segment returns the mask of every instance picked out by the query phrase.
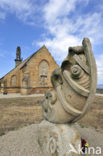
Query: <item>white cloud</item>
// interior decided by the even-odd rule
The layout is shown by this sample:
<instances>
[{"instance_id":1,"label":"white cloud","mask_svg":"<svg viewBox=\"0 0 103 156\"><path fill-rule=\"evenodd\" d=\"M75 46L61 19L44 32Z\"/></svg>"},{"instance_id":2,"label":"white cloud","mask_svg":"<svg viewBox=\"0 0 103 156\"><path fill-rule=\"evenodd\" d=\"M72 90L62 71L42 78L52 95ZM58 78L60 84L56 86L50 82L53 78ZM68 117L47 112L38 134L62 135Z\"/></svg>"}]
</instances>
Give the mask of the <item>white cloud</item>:
<instances>
[{"instance_id":1,"label":"white cloud","mask_svg":"<svg viewBox=\"0 0 103 156\"><path fill-rule=\"evenodd\" d=\"M66 37L65 35L63 36L64 38L60 40L61 39L56 37L52 39L48 39L48 38L43 42L39 42L38 45L41 46L44 44L47 46L57 62L60 63L62 63L60 62L64 60L63 59L67 56L68 52L68 46L78 45L80 42L78 38L74 37L69 35L69 36L67 35Z\"/></svg>"},{"instance_id":2,"label":"white cloud","mask_svg":"<svg viewBox=\"0 0 103 156\"><path fill-rule=\"evenodd\" d=\"M35 8L35 5L32 5L31 1L29 0L16 0L18 1L10 0L0 0L0 8L2 11L1 13L3 14L4 12L7 16L8 13L12 13L13 15L15 13L18 18L24 21L29 20L34 17L33 16L33 15L35 11L34 12Z\"/></svg>"},{"instance_id":3,"label":"white cloud","mask_svg":"<svg viewBox=\"0 0 103 156\"><path fill-rule=\"evenodd\" d=\"M103 54L99 55L96 56L96 61L98 74L99 83L102 84L103 84Z\"/></svg>"},{"instance_id":4,"label":"white cloud","mask_svg":"<svg viewBox=\"0 0 103 156\"><path fill-rule=\"evenodd\" d=\"M103 23L102 15L102 11L100 8L100 12L93 11L89 10L88 13L83 13L84 9L81 13L77 11L81 9L80 5L81 6L87 7L86 6L89 2L89 0L88 1L84 0L85 1L79 0L59 0L61 1L55 0L49 0L47 4L45 5L44 10L44 19L45 23L44 28L45 26L46 32L45 37L39 42L36 43L41 46L41 45L45 44L49 49L52 53L52 54L55 58L57 62L61 62L66 56L68 52L68 47L71 46L81 45L82 39L85 37L89 37L93 45L95 45L101 42L102 42L103 36L102 21ZM98 61L101 56L98 55L97 59L98 73L99 81L103 81L103 71L102 66L103 68L103 63L99 63ZM103 56L101 59L101 62L103 62ZM77 6L77 4L81 4ZM51 36L51 37L49 36L50 34Z\"/></svg>"},{"instance_id":5,"label":"white cloud","mask_svg":"<svg viewBox=\"0 0 103 156\"><path fill-rule=\"evenodd\" d=\"M102 30L101 21L102 15L101 17L101 13L89 13L86 15L77 15L76 10L76 5L81 2L82 3L84 3L89 4L85 2L87 1L82 2L81 0L62 0L58 2L58 0L51 0L45 5L44 10L44 14L45 28L48 33L53 36L51 40L49 36L48 38L44 38L42 42L38 43L39 45L44 44L46 44L53 51L55 48L55 51L60 51L61 49L62 53L64 51L64 47L68 47L72 45L76 45L76 44L80 43L81 39L86 36L90 38L92 42L95 41L95 44L101 36L102 38L103 36L102 34L97 32L103 31ZM73 14L74 12L74 16L71 17L71 13ZM58 49L57 47L58 44Z\"/></svg>"},{"instance_id":6,"label":"white cloud","mask_svg":"<svg viewBox=\"0 0 103 156\"><path fill-rule=\"evenodd\" d=\"M50 51L55 58L57 62L61 62L66 56L68 52L68 47L71 46L81 45L81 40L82 42L83 37L89 37L91 40L93 45L95 45L103 41L103 31L102 26L103 18L103 7L100 5L94 7L98 7L98 13L96 10L92 11L89 8L88 13L84 13L83 6L86 10L86 5L88 4L90 0L47 0L49 1L43 0L39 0L39 3L37 3L37 0L16 0L18 1L10 0L0 0L0 19L5 19L8 14L8 13L15 14L16 14L17 18L18 18L23 21L27 24L33 25L39 21L44 20L43 24L42 22L42 27L45 28L45 34L43 34L42 39L41 38L39 43L37 40L37 45L41 46L44 44L48 47ZM98 69L98 73L100 81L103 81L102 77L103 77L102 72L103 74L102 68L103 64L101 63L101 65L100 64L98 60L101 58L101 61L102 62L103 56L102 57L98 55L97 60Z\"/></svg>"},{"instance_id":7,"label":"white cloud","mask_svg":"<svg viewBox=\"0 0 103 156\"><path fill-rule=\"evenodd\" d=\"M61 1L55 0L50 0L49 3L46 4L44 8L44 12L46 21L49 23L55 22L55 21L57 18L63 16L61 17L68 15L69 13L70 12L74 10L75 8L76 0L68 0L70 1L66 0L59 0Z\"/></svg>"},{"instance_id":8,"label":"white cloud","mask_svg":"<svg viewBox=\"0 0 103 156\"><path fill-rule=\"evenodd\" d=\"M89 37L93 44L95 41L95 45L98 42L100 42L100 39L103 38L103 34L102 23L103 19L102 18L102 12L94 12L96 11L92 12L94 13L88 12L88 14L77 14L77 9L79 10L80 8L76 8L77 4L84 5L84 4L87 5L89 1L83 0L85 1L79 0L59 0L61 1L55 0L49 0L49 2L45 5L44 10L44 14L45 28L48 33L53 36L51 40L50 37L46 38L43 39L43 44L45 43L49 44L49 48L51 44L51 49L54 45L54 49L57 44L55 44L60 42L62 43L62 47L67 46L71 45L69 44L76 45L84 37ZM61 45L58 46L58 47L60 46L61 48ZM70 41L72 42L67 42ZM40 44L42 43L41 41ZM64 46L63 44L64 42ZM57 45L56 48L57 49Z\"/></svg>"}]
</instances>

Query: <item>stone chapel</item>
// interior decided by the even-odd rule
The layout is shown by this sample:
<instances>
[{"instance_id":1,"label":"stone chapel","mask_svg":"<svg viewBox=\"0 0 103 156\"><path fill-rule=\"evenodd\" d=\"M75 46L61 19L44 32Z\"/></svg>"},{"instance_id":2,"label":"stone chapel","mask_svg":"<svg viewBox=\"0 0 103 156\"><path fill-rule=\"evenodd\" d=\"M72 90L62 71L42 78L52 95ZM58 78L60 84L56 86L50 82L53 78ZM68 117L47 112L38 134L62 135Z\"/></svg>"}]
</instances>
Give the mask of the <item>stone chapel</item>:
<instances>
[{"instance_id":1,"label":"stone chapel","mask_svg":"<svg viewBox=\"0 0 103 156\"><path fill-rule=\"evenodd\" d=\"M50 90L52 89L51 78L51 74L54 69L58 68L58 66L54 59L51 55L45 45L42 47L25 60L23 61L22 62L21 53L21 48L19 47L17 47L16 54L15 64L15 68L13 69L0 79L0 93L6 94L9 93L20 93L25 95L30 94L36 94L43 93L49 89Z\"/></svg>"}]
</instances>

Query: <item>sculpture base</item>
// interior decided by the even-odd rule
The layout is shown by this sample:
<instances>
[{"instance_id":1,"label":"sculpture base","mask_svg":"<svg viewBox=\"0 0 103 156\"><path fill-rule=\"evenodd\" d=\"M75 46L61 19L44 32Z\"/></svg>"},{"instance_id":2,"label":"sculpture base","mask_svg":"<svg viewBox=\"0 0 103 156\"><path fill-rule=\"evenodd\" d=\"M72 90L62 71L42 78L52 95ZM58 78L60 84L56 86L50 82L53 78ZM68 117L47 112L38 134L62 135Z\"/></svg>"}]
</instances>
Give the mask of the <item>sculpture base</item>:
<instances>
[{"instance_id":1,"label":"sculpture base","mask_svg":"<svg viewBox=\"0 0 103 156\"><path fill-rule=\"evenodd\" d=\"M74 126L69 124L54 124L49 122L45 120L40 123L38 131L38 142L43 153L43 156L80 156L83 154L80 152L81 146L81 139L80 135Z\"/></svg>"}]
</instances>

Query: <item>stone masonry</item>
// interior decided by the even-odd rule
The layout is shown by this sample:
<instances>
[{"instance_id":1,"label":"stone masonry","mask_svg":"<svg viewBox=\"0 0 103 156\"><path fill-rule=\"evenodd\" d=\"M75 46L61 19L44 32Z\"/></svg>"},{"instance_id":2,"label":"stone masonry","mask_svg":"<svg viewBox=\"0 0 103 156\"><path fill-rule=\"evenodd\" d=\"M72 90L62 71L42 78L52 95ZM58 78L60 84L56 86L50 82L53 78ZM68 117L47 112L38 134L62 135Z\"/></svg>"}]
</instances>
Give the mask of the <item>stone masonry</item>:
<instances>
[{"instance_id":1,"label":"stone masonry","mask_svg":"<svg viewBox=\"0 0 103 156\"><path fill-rule=\"evenodd\" d=\"M44 93L45 91L49 89L50 90L52 89L51 78L50 79L51 74L54 69L58 68L58 66L48 50L45 46L43 46L36 52L32 54L32 55L22 62L20 57L20 63L17 65L18 58L16 60L16 67L8 73L3 77L0 80L0 93L4 92L4 90L8 93L18 93L27 94L40 93ZM17 56L18 57L18 54Z\"/></svg>"}]
</instances>

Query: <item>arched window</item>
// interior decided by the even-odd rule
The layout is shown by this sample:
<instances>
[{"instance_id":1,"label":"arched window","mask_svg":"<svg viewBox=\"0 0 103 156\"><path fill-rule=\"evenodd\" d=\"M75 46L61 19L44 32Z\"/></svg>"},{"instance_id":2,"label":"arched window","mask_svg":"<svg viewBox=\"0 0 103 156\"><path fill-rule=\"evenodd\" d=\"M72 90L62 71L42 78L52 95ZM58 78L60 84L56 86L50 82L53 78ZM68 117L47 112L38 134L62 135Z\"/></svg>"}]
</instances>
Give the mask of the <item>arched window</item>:
<instances>
[{"instance_id":1,"label":"arched window","mask_svg":"<svg viewBox=\"0 0 103 156\"><path fill-rule=\"evenodd\" d=\"M11 78L11 85L12 87L16 86L16 76L14 74Z\"/></svg>"},{"instance_id":2,"label":"arched window","mask_svg":"<svg viewBox=\"0 0 103 156\"><path fill-rule=\"evenodd\" d=\"M49 67L47 61L44 60L40 62L39 67L39 81L41 85L46 85L47 84L48 76Z\"/></svg>"}]
</instances>

